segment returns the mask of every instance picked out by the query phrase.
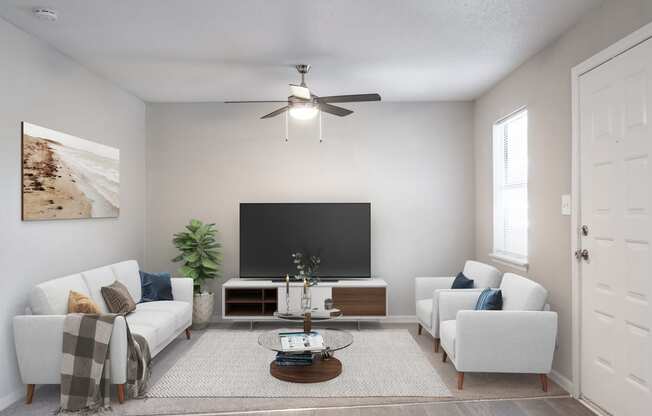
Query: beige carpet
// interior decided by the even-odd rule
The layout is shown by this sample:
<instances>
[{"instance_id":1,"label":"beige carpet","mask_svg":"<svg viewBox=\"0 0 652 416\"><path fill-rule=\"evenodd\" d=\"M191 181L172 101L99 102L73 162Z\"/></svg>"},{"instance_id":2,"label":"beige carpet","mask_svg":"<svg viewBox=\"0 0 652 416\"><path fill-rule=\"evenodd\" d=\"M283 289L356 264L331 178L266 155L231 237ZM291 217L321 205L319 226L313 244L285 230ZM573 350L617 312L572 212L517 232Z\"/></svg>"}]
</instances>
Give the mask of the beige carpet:
<instances>
[{"instance_id":1,"label":"beige carpet","mask_svg":"<svg viewBox=\"0 0 652 416\"><path fill-rule=\"evenodd\" d=\"M146 396L153 398L202 397L451 397L450 392L408 331L404 329L373 329L349 332L353 335L353 344L337 352L336 356L342 362L342 373L337 377L326 382L304 384L281 381L271 376L268 366L277 354L258 345L258 338L265 331L240 331L213 329L205 332L197 343L179 359L176 363L150 390Z\"/></svg>"}]
</instances>

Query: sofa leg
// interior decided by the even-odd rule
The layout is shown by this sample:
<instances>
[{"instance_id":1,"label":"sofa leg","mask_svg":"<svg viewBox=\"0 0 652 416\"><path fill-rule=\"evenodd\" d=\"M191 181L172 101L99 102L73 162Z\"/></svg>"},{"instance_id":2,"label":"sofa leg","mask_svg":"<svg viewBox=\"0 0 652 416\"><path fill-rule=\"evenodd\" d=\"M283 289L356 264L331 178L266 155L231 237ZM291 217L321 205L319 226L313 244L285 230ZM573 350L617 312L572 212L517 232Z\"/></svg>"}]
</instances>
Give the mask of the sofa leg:
<instances>
[{"instance_id":1,"label":"sofa leg","mask_svg":"<svg viewBox=\"0 0 652 416\"><path fill-rule=\"evenodd\" d=\"M28 404L28 405L32 403L35 389L35 385L33 384L27 384L26 387L26 404Z\"/></svg>"},{"instance_id":2,"label":"sofa leg","mask_svg":"<svg viewBox=\"0 0 652 416\"><path fill-rule=\"evenodd\" d=\"M447 360L447 354L445 350L444 349L442 356L442 362L444 362L444 364Z\"/></svg>"},{"instance_id":3,"label":"sofa leg","mask_svg":"<svg viewBox=\"0 0 652 416\"><path fill-rule=\"evenodd\" d=\"M189 327L185 329L185 333L186 337L188 340L191 339L191 328Z\"/></svg>"},{"instance_id":4,"label":"sofa leg","mask_svg":"<svg viewBox=\"0 0 652 416\"><path fill-rule=\"evenodd\" d=\"M458 372L457 382L457 386L458 390L462 390L463 389L464 377L465 372Z\"/></svg>"},{"instance_id":5,"label":"sofa leg","mask_svg":"<svg viewBox=\"0 0 652 416\"><path fill-rule=\"evenodd\" d=\"M119 403L124 403L125 399L125 384L118 384L117 387L117 394Z\"/></svg>"},{"instance_id":6,"label":"sofa leg","mask_svg":"<svg viewBox=\"0 0 652 416\"><path fill-rule=\"evenodd\" d=\"M438 338L433 338L433 348L435 353L439 353L440 341L440 339Z\"/></svg>"},{"instance_id":7,"label":"sofa leg","mask_svg":"<svg viewBox=\"0 0 652 416\"><path fill-rule=\"evenodd\" d=\"M418 324L418 335L421 335L422 333L422 325L420 324Z\"/></svg>"},{"instance_id":8,"label":"sofa leg","mask_svg":"<svg viewBox=\"0 0 652 416\"><path fill-rule=\"evenodd\" d=\"M541 374L539 375L542 386L542 390L545 392L548 392L548 379L546 374Z\"/></svg>"}]
</instances>

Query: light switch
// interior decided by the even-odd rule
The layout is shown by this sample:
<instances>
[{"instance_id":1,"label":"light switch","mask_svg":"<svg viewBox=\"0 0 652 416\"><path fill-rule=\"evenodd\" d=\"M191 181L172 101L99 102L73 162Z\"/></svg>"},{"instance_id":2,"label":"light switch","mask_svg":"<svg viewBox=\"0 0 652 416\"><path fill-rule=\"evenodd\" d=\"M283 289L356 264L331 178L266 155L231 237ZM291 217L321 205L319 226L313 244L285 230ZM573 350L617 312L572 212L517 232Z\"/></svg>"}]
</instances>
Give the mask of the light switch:
<instances>
[{"instance_id":1,"label":"light switch","mask_svg":"<svg viewBox=\"0 0 652 416\"><path fill-rule=\"evenodd\" d=\"M571 214L571 195L567 194L565 194L561 196L561 214L566 216L570 216Z\"/></svg>"}]
</instances>

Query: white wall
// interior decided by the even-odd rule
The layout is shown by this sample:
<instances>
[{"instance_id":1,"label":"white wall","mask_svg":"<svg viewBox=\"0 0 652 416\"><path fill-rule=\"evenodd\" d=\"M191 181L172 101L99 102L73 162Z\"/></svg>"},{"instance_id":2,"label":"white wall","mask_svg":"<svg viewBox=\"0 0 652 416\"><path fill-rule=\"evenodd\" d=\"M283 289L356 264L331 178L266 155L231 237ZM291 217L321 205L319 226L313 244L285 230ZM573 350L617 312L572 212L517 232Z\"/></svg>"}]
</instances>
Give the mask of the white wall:
<instances>
[{"instance_id":1,"label":"white wall","mask_svg":"<svg viewBox=\"0 0 652 416\"><path fill-rule=\"evenodd\" d=\"M528 61L475 102L475 136L477 223L476 256L481 260L490 261L488 255L492 248L492 158L491 135L493 122L523 105L528 105L529 135L529 224L529 276L549 289L552 308L559 312L559 346L553 367L563 376L571 379L571 275L570 218L560 214L560 196L571 192L571 68L652 20L652 0L609 0L583 17L575 27Z\"/></svg>"},{"instance_id":2,"label":"white wall","mask_svg":"<svg viewBox=\"0 0 652 416\"><path fill-rule=\"evenodd\" d=\"M324 117L324 143L318 144L316 122L292 124L289 143L282 141L284 117L260 121L259 116L274 109L273 105L236 105L202 103L198 104L147 104L148 141L148 201L146 265L152 271L175 271L178 267L169 261L176 254L170 238L192 217L216 223L224 249L224 276L231 277L238 275L238 202L333 202L370 201L372 205L372 273L389 281L389 313L393 315L414 315L413 277L417 275L444 275L460 272L464 261L474 253L474 170L472 140L472 103L374 103L346 106L357 111L347 118Z\"/></svg>"},{"instance_id":3,"label":"white wall","mask_svg":"<svg viewBox=\"0 0 652 416\"><path fill-rule=\"evenodd\" d=\"M129 258L143 260L144 242L145 185L145 107L142 102L94 75L51 48L0 19L0 148L0 267L2 271L0 300L0 410L24 393L17 368L13 339L12 317L24 311L29 290L35 284L48 279ZM21 121L27 121L119 148L121 152L121 213L118 219L66 220L34 222L21 222Z\"/></svg>"}]
</instances>

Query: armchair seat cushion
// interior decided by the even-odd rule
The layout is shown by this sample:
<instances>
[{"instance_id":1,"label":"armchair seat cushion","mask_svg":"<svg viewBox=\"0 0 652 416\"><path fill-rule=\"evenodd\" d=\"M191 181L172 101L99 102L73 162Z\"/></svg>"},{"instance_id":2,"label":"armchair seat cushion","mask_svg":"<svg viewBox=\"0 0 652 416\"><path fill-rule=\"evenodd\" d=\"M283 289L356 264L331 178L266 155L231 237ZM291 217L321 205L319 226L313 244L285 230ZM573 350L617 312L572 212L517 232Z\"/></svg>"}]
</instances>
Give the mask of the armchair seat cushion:
<instances>
[{"instance_id":1,"label":"armchair seat cushion","mask_svg":"<svg viewBox=\"0 0 652 416\"><path fill-rule=\"evenodd\" d=\"M440 335L441 343L445 351L454 359L455 355L456 326L457 322L456 320L448 320L440 323Z\"/></svg>"},{"instance_id":2,"label":"armchair seat cushion","mask_svg":"<svg viewBox=\"0 0 652 416\"><path fill-rule=\"evenodd\" d=\"M430 330L432 326L432 321L433 299L424 299L416 301L416 314L418 319L421 324L425 326Z\"/></svg>"}]
</instances>

